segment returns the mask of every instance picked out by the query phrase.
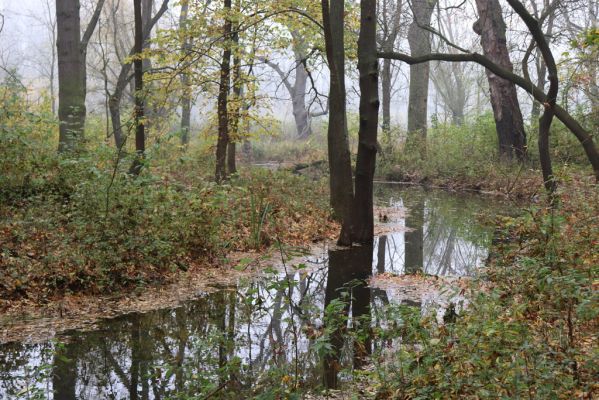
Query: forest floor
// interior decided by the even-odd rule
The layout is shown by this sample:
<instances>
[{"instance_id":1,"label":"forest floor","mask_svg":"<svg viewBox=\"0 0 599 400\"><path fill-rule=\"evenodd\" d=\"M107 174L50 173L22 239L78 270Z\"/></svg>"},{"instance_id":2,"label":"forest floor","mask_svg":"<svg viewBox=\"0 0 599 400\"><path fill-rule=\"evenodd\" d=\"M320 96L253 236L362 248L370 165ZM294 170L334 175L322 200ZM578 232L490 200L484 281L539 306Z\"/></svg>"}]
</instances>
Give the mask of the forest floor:
<instances>
[{"instance_id":1,"label":"forest floor","mask_svg":"<svg viewBox=\"0 0 599 400\"><path fill-rule=\"evenodd\" d=\"M278 248L310 250L311 246L336 238L338 226L331 218L325 181L314 181L285 172L251 169L221 188L184 176L169 175L152 181L156 195L146 196L148 182L119 182L118 194L109 207L117 215L107 220L89 192L79 195L76 188L65 201L63 194L45 189L11 199L0 211L0 342L19 340L37 341L51 336L57 331L91 328L99 319L132 312L173 306L206 291L235 282L239 277L250 274L273 262L272 258ZM139 201L140 194L148 197Z\"/></svg>"}]
</instances>

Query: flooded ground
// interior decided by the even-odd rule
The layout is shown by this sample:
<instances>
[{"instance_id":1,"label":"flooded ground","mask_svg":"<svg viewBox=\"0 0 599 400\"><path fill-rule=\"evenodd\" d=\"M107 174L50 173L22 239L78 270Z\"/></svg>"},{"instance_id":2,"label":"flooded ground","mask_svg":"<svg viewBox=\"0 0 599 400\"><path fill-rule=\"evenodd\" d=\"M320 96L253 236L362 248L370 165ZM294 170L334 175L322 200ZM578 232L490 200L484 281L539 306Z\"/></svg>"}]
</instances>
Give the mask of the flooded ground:
<instances>
[{"instance_id":1,"label":"flooded ground","mask_svg":"<svg viewBox=\"0 0 599 400\"><path fill-rule=\"evenodd\" d=\"M0 346L0 398L106 399L245 398L259 395L263 398L283 397L300 388L335 387L351 378L352 372L368 363L371 355L397 344L378 333L397 322L386 309L391 305L406 305L416 314L436 313L441 321L448 307L458 312L466 300L461 297L460 288L465 277L473 276L486 259L493 231L479 223L479 215L509 211L509 206L491 198L402 187L390 184L376 184L378 235L372 245L341 250L323 247L322 251L303 257L303 261L279 263L259 278L246 278L173 308L130 314L100 322L96 330L86 332L72 331L40 344L11 343ZM281 248L282 259L297 259L289 250Z\"/></svg>"}]
</instances>

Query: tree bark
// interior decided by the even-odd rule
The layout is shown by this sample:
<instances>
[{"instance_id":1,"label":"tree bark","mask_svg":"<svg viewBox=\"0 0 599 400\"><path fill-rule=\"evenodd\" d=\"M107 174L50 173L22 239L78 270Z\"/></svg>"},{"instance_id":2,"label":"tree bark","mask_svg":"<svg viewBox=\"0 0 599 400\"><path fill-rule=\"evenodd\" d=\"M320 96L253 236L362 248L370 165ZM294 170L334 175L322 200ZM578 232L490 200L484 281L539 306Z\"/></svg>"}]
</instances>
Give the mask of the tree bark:
<instances>
[{"instance_id":1,"label":"tree bark","mask_svg":"<svg viewBox=\"0 0 599 400\"><path fill-rule=\"evenodd\" d=\"M78 143L83 137L85 118L85 94L81 84L84 80L82 62L80 24L80 0L64 0L56 2L57 42L59 107L58 114L60 122L58 151L62 152L75 150Z\"/></svg>"},{"instance_id":2,"label":"tree bark","mask_svg":"<svg viewBox=\"0 0 599 400\"><path fill-rule=\"evenodd\" d=\"M134 47L136 55L134 62L135 103L134 117L136 130L135 137L136 156L129 172L134 175L139 175L142 167L145 150L145 139L144 108L143 77L143 60L141 56L143 49L143 40L142 0L134 0L135 34L135 42Z\"/></svg>"},{"instance_id":3,"label":"tree bark","mask_svg":"<svg viewBox=\"0 0 599 400\"><path fill-rule=\"evenodd\" d=\"M408 106L408 143L412 144L416 143L425 146L427 133L428 110L428 96L430 67L429 63L410 65L409 103ZM437 0L413 0L412 4L413 20L409 28L408 39L411 54L417 57L431 52L430 32L424 28L430 25L432 14Z\"/></svg>"},{"instance_id":4,"label":"tree bark","mask_svg":"<svg viewBox=\"0 0 599 400\"><path fill-rule=\"evenodd\" d=\"M330 190L330 199L334 218L342 223L338 244L351 245L351 210L353 198L353 188L350 152L347 131L346 106L345 71L344 28L344 2L335 0L329 5L329 0L322 0L323 21L325 36L326 53L330 74L329 103L329 120L327 136L330 176L329 180Z\"/></svg>"},{"instance_id":5,"label":"tree bark","mask_svg":"<svg viewBox=\"0 0 599 400\"><path fill-rule=\"evenodd\" d=\"M80 0L75 0L56 1L56 18L57 34L56 38L58 65L59 97L59 105L58 114L60 123L58 152L75 150L79 143L83 139L86 113L85 101L86 95L86 64L87 46L99 19L100 13L105 0L98 0L91 19L82 37L81 35L80 12ZM52 67L52 80L53 78L53 65Z\"/></svg>"},{"instance_id":6,"label":"tree bark","mask_svg":"<svg viewBox=\"0 0 599 400\"><path fill-rule=\"evenodd\" d=\"M520 162L526 158L526 135L516 89L513 83L498 76L490 71L486 71L490 92L490 98L495 118L499 147L499 154L502 159L513 159L514 155ZM509 71L513 71L513 67L509 57L506 38L506 26L503 19L502 10L498 0L476 0L477 9L479 14L479 18L472 28L480 36L484 55L491 60Z\"/></svg>"},{"instance_id":7,"label":"tree bark","mask_svg":"<svg viewBox=\"0 0 599 400\"><path fill-rule=\"evenodd\" d=\"M371 243L374 236L373 193L373 181L376 163L379 104L378 87L378 75L379 69L376 48L376 14L377 4L376 0L362 0L360 4L361 12L360 34L358 41L358 62L360 93L360 101L359 112L360 116L359 139L356 167L355 188L355 193L352 214L352 242L363 244Z\"/></svg>"},{"instance_id":8,"label":"tree bark","mask_svg":"<svg viewBox=\"0 0 599 400\"><path fill-rule=\"evenodd\" d=\"M217 107L218 115L218 136L216 150L216 163L215 180L219 183L227 178L226 163L226 156L229 139L228 101L228 97L230 86L230 71L231 45L229 42L231 38L232 25L229 13L231 9L231 0L224 0L224 6L225 18L223 32L224 48L220 71L220 77L218 101Z\"/></svg>"}]
</instances>

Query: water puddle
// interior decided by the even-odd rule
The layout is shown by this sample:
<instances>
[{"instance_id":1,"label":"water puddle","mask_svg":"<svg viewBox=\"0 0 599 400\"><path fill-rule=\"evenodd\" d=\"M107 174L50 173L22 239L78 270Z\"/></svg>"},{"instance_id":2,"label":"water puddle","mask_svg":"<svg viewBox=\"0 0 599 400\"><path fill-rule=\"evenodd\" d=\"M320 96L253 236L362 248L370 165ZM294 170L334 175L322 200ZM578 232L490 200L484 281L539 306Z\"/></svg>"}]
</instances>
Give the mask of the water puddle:
<instances>
[{"instance_id":1,"label":"water puddle","mask_svg":"<svg viewBox=\"0 0 599 400\"><path fill-rule=\"evenodd\" d=\"M380 234L372 245L343 250L326 249L306 257L303 262L281 265L258 278L241 280L234 286L224 287L174 308L127 315L101 322L96 330L88 332L71 331L43 344L12 343L0 346L0 398L108 399L223 398L246 398L259 394L266 398L286 397L288 391L311 387L334 386L350 378L352 371L366 364L370 353L390 344L371 333L394 322L385 319L384 308L390 304L405 304L422 313L437 309L441 318L448 303L461 303L459 288L464 278L473 275L486 257L493 232L479 223L477 215L505 211L507 206L494 199L378 184L376 190Z\"/></svg>"}]
</instances>

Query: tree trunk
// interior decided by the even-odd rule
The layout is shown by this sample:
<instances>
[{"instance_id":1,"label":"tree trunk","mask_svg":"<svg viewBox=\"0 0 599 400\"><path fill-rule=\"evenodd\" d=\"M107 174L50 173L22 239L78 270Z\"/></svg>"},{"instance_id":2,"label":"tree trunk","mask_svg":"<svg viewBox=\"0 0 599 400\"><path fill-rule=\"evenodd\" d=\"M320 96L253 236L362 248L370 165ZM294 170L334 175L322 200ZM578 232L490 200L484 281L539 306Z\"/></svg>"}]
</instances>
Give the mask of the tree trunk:
<instances>
[{"instance_id":1,"label":"tree trunk","mask_svg":"<svg viewBox=\"0 0 599 400\"><path fill-rule=\"evenodd\" d=\"M415 144L425 146L426 142L428 113L427 111L430 67L429 62L410 66L409 102L408 107L408 144L414 145ZM436 0L414 0L412 3L413 19L408 32L408 40L412 56L418 56L431 53L430 33L422 27L429 27Z\"/></svg>"},{"instance_id":2,"label":"tree trunk","mask_svg":"<svg viewBox=\"0 0 599 400\"><path fill-rule=\"evenodd\" d=\"M181 134L181 144L186 147L189 143L189 136L191 117L191 93L190 80L188 74L184 72L180 76L182 88L182 110L180 126ZM184 0L181 4L181 10L179 22L179 29L183 31L185 36L183 40L183 53L185 54L191 50L191 45L190 40L187 35L187 22L189 6L189 2Z\"/></svg>"},{"instance_id":3,"label":"tree trunk","mask_svg":"<svg viewBox=\"0 0 599 400\"><path fill-rule=\"evenodd\" d=\"M327 136L330 177L330 198L334 219L343 222L338 243L342 245L350 245L351 211L353 196L353 188L350 152L347 131L346 106L345 71L344 28L344 1L333 1L329 7L329 0L322 0L323 23L325 30L325 36L326 52L330 73L329 106L329 120Z\"/></svg>"},{"instance_id":4,"label":"tree trunk","mask_svg":"<svg viewBox=\"0 0 599 400\"><path fill-rule=\"evenodd\" d=\"M62 152L74 150L83 136L85 117L85 93L81 84L84 80L82 64L82 54L80 50L81 39L80 28L80 0L64 0L56 2L57 36L57 46L59 93L59 101L58 114L60 122L58 151Z\"/></svg>"},{"instance_id":5,"label":"tree trunk","mask_svg":"<svg viewBox=\"0 0 599 400\"><path fill-rule=\"evenodd\" d=\"M130 170L133 175L139 175L142 167L145 150L145 125L143 120L144 116L144 108L143 77L143 60L139 57L143 50L142 10L141 0L134 0L135 32L135 53L139 56L134 59L135 104L135 134L136 156Z\"/></svg>"},{"instance_id":6,"label":"tree trunk","mask_svg":"<svg viewBox=\"0 0 599 400\"><path fill-rule=\"evenodd\" d=\"M391 82L392 78L391 69L391 60L385 59L383 61L383 67L381 73L382 104L382 129L390 145L391 112L390 108L391 100L391 94L392 86Z\"/></svg>"},{"instance_id":7,"label":"tree trunk","mask_svg":"<svg viewBox=\"0 0 599 400\"><path fill-rule=\"evenodd\" d=\"M237 173L236 162L236 143L241 140L240 131L240 124L242 105L243 89L242 74L241 57L237 51L234 57L233 66L233 112L230 118L230 129L229 142L227 148L227 167L229 175ZM232 42L236 49L237 49L239 42L239 26L237 25L233 34ZM240 2L237 2L237 11L240 12Z\"/></svg>"},{"instance_id":8,"label":"tree trunk","mask_svg":"<svg viewBox=\"0 0 599 400\"><path fill-rule=\"evenodd\" d=\"M117 149L120 149L124 144L125 137L123 136L123 132L120 115L120 103L128 83L129 83L129 76L131 69L131 63L121 64L121 69L118 76L114 91L109 97L109 106L115 143ZM163 0L161 7L154 16L151 21L147 26L143 26L143 40L145 41L149 38L152 28L166 11L168 7L169 0ZM129 51L129 56L136 54L135 47Z\"/></svg>"},{"instance_id":9,"label":"tree trunk","mask_svg":"<svg viewBox=\"0 0 599 400\"><path fill-rule=\"evenodd\" d=\"M306 93L308 74L304 64L303 55L296 51L294 92L292 98L293 113L295 122L297 135L299 139L306 139L312 135L312 131L309 117L309 113L306 107Z\"/></svg>"},{"instance_id":10,"label":"tree trunk","mask_svg":"<svg viewBox=\"0 0 599 400\"><path fill-rule=\"evenodd\" d=\"M490 98L494 114L499 145L499 154L502 159L511 159L515 156L521 161L526 158L526 136L515 85L511 82L501 78L490 71L486 70L490 91ZM484 55L499 65L510 71L513 69L506 43L506 26L503 19L502 10L498 0L476 0L479 18L472 28L480 36Z\"/></svg>"},{"instance_id":11,"label":"tree trunk","mask_svg":"<svg viewBox=\"0 0 599 400\"><path fill-rule=\"evenodd\" d=\"M379 104L378 89L378 61L376 49L376 0L362 0L360 4L361 10L361 16L360 33L358 41L358 61L360 92L360 104L359 109L360 119L358 152L356 166L355 193L352 214L352 241L363 244L372 242L374 235L373 197L373 181L376 163Z\"/></svg>"},{"instance_id":12,"label":"tree trunk","mask_svg":"<svg viewBox=\"0 0 599 400\"><path fill-rule=\"evenodd\" d=\"M218 109L218 137L216 149L216 165L215 180L219 183L227 178L226 163L226 156L229 139L229 135L228 126L229 122L228 115L228 97L230 82L230 69L231 47L229 42L232 30L232 26L229 13L231 9L231 0L224 0L225 21L223 31L224 48L220 71L220 77L218 101L217 107Z\"/></svg>"}]
</instances>

